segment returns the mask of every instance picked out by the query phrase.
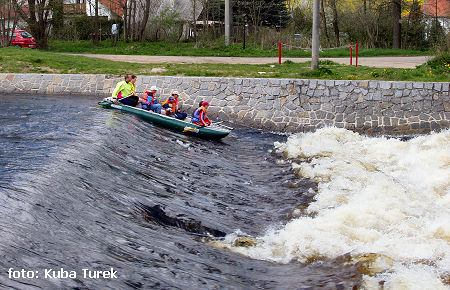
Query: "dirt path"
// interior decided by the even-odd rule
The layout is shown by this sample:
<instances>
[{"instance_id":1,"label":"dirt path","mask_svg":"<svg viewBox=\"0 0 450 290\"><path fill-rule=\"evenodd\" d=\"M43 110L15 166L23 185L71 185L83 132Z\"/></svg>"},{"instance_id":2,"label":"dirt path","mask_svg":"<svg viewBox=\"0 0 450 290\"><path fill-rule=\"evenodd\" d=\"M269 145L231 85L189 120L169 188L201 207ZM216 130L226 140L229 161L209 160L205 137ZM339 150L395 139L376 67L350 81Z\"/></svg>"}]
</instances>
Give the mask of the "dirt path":
<instances>
[{"instance_id":1,"label":"dirt path","mask_svg":"<svg viewBox=\"0 0 450 290\"><path fill-rule=\"evenodd\" d=\"M191 63L198 64L202 63L217 64L270 64L275 63L279 60L276 58L264 57L208 57L186 56L155 56L133 55L117 55L95 54L72 54L75 55L80 55L92 58L106 59L107 60L128 62L149 64L168 63ZM359 65L382 68L413 68L426 62L430 58L427 56L397 57L359 57ZM322 60L330 60L342 64L349 64L349 58L322 58ZM306 62L310 60L310 58L283 58L283 61L290 60L297 63Z\"/></svg>"}]
</instances>

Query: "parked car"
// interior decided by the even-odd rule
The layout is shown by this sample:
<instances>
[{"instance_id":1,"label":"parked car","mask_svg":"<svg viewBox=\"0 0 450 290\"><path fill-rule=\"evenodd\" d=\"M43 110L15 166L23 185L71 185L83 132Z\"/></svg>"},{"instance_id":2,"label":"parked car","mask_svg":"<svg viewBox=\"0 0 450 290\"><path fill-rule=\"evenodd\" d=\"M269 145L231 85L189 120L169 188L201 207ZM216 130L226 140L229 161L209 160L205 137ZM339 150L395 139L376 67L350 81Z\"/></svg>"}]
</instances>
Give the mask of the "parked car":
<instances>
[{"instance_id":1,"label":"parked car","mask_svg":"<svg viewBox=\"0 0 450 290\"><path fill-rule=\"evenodd\" d=\"M15 29L13 35L11 45L13 46L25 48L36 48L36 41L32 35L28 32L24 30Z\"/></svg>"}]
</instances>

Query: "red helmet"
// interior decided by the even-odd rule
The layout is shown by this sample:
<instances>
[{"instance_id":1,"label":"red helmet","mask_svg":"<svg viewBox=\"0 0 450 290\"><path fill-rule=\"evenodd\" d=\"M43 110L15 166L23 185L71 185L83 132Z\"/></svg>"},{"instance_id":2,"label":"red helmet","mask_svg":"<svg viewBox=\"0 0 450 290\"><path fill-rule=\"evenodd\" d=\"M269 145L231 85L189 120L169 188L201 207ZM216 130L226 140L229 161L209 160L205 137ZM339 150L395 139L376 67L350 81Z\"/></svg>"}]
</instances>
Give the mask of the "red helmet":
<instances>
[{"instance_id":1,"label":"red helmet","mask_svg":"<svg viewBox=\"0 0 450 290\"><path fill-rule=\"evenodd\" d=\"M206 101L204 101L200 104L203 106L209 106L209 103Z\"/></svg>"}]
</instances>

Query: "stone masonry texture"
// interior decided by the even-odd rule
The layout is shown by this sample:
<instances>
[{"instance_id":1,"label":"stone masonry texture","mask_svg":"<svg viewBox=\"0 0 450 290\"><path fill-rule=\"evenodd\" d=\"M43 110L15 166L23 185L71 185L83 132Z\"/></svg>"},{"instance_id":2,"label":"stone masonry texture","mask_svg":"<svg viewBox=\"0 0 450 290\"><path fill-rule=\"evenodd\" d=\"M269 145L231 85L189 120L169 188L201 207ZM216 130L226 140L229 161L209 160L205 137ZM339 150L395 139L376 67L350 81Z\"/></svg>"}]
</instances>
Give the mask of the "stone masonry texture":
<instances>
[{"instance_id":1,"label":"stone masonry texture","mask_svg":"<svg viewBox=\"0 0 450 290\"><path fill-rule=\"evenodd\" d=\"M154 84L161 89L161 97L166 98L174 88L180 92L183 108L190 112L202 99L211 102L210 114L223 120L266 130L285 132L296 132L309 131L326 126L334 126L360 132L385 134L400 134L423 133L449 128L450 120L450 90L449 83L329 80L275 79L253 79L231 78L138 76L137 89L140 93ZM89 95L101 97L110 96L115 84L122 79L105 75L15 74L0 74L0 94L23 93L41 95Z\"/></svg>"}]
</instances>

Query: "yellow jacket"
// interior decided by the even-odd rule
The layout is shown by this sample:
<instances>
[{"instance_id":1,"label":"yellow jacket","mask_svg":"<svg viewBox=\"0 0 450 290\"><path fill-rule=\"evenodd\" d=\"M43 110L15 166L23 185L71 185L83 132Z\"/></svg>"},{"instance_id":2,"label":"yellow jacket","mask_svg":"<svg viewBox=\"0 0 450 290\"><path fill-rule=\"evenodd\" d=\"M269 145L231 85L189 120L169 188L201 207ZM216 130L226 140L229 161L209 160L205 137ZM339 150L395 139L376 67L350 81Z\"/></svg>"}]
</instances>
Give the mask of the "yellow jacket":
<instances>
[{"instance_id":1,"label":"yellow jacket","mask_svg":"<svg viewBox=\"0 0 450 290\"><path fill-rule=\"evenodd\" d=\"M117 99L120 92L121 94L121 98L127 97L135 93L135 88L134 84L130 82L128 83L125 81L120 81L116 86L112 94L112 99Z\"/></svg>"}]
</instances>

